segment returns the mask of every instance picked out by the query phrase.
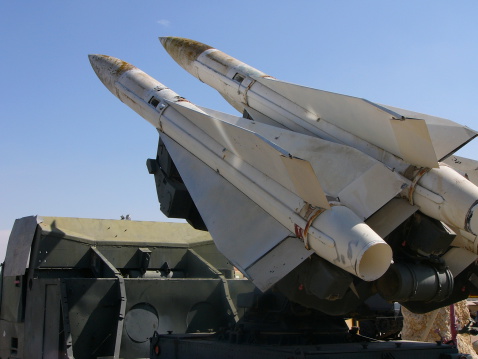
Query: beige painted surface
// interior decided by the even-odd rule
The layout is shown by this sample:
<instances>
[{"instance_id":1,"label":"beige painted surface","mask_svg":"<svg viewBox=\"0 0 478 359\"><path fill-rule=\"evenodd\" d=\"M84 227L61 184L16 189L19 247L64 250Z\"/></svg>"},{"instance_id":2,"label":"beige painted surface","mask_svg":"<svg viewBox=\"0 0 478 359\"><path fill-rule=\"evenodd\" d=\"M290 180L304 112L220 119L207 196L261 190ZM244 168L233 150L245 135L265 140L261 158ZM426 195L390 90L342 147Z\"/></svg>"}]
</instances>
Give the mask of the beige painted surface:
<instances>
[{"instance_id":1,"label":"beige painted surface","mask_svg":"<svg viewBox=\"0 0 478 359\"><path fill-rule=\"evenodd\" d=\"M407 340L434 342L444 340L446 341L451 339L450 320L450 308L447 306L425 314L415 314L402 307L402 312L404 319L402 334L402 339ZM455 309L456 323L458 328L464 327L471 319L466 299L455 304ZM464 354L471 354L474 359L478 359L478 356L472 347L471 336L467 334L459 334L457 338L458 346L458 350Z\"/></svg>"}]
</instances>

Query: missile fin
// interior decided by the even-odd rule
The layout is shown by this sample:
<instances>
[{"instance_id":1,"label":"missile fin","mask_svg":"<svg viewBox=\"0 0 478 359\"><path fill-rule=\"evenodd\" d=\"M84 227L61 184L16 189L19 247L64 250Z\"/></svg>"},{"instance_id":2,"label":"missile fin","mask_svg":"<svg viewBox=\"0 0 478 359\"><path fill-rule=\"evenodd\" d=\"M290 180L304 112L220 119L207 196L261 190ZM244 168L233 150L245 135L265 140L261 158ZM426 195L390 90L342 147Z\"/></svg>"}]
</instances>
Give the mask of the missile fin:
<instances>
[{"instance_id":1,"label":"missile fin","mask_svg":"<svg viewBox=\"0 0 478 359\"><path fill-rule=\"evenodd\" d=\"M201 106L196 106L199 108L210 116L211 116L230 123L236 123L237 119L240 118L240 117L219 111L214 109L208 108Z\"/></svg>"},{"instance_id":2,"label":"missile fin","mask_svg":"<svg viewBox=\"0 0 478 359\"><path fill-rule=\"evenodd\" d=\"M380 163L377 163L363 170L360 175L340 191L337 196L344 204L364 219L368 218L392 198L396 196L402 190L404 183L401 177L388 169Z\"/></svg>"},{"instance_id":3,"label":"missile fin","mask_svg":"<svg viewBox=\"0 0 478 359\"><path fill-rule=\"evenodd\" d=\"M282 128L286 128L290 130L294 130L286 127L282 124L254 109L250 107L246 106L245 107L247 111L254 121L257 121L261 123L273 126Z\"/></svg>"},{"instance_id":4,"label":"missile fin","mask_svg":"<svg viewBox=\"0 0 478 359\"><path fill-rule=\"evenodd\" d=\"M328 201L322 189L312 166L308 161L298 158L285 156L281 156L281 159L292 183L293 183L296 193L303 199L314 206L324 208L330 208Z\"/></svg>"},{"instance_id":5,"label":"missile fin","mask_svg":"<svg viewBox=\"0 0 478 359\"><path fill-rule=\"evenodd\" d=\"M288 152L260 134L236 125L190 109L180 105L170 103L175 109L224 147L223 158L227 157L229 151L236 155L307 202L316 207L329 208L328 202L311 164L307 161L295 158Z\"/></svg>"},{"instance_id":6,"label":"missile fin","mask_svg":"<svg viewBox=\"0 0 478 359\"><path fill-rule=\"evenodd\" d=\"M408 201L402 198L393 198L364 222L369 226L379 235L383 238L387 236L396 228L418 210L418 207L410 205Z\"/></svg>"},{"instance_id":7,"label":"missile fin","mask_svg":"<svg viewBox=\"0 0 478 359\"><path fill-rule=\"evenodd\" d=\"M246 110L250 117L240 117L219 111L201 106L196 106L199 108L210 116L220 120L248 129L255 132L251 125L262 127L262 125L267 125L268 128L273 127L279 130L282 129L286 130L290 130L290 129L255 110L246 106Z\"/></svg>"},{"instance_id":8,"label":"missile fin","mask_svg":"<svg viewBox=\"0 0 478 359\"><path fill-rule=\"evenodd\" d=\"M245 108L249 116L248 118L240 117L205 107L197 106L202 110L211 116L216 118L230 123L237 124L242 127L247 128L249 126L245 126L246 122L237 121L247 119L249 123L258 122L261 124L263 124L281 129L291 130L282 124L259 112L247 106ZM238 123L242 123L239 125Z\"/></svg>"},{"instance_id":9,"label":"missile fin","mask_svg":"<svg viewBox=\"0 0 478 359\"><path fill-rule=\"evenodd\" d=\"M292 101L311 113L312 117L319 121L322 120L331 123L356 136L390 152L410 163L422 167L438 167L436 154L425 123L421 120L404 118L392 110L363 99L310 88L269 78L254 78L260 83Z\"/></svg>"},{"instance_id":10,"label":"missile fin","mask_svg":"<svg viewBox=\"0 0 478 359\"><path fill-rule=\"evenodd\" d=\"M317 138L288 131L257 123L252 124L242 119L236 124L251 129L265 137L272 140L278 145L294 156L310 163L324 192L333 197L337 197L339 201L351 209L360 217L367 218L400 192L405 184L402 177L396 172L391 170L378 161L351 147L331 142Z\"/></svg>"},{"instance_id":11,"label":"missile fin","mask_svg":"<svg viewBox=\"0 0 478 359\"><path fill-rule=\"evenodd\" d=\"M478 254L478 237L470 233L458 228L454 226L449 227L457 234L451 245L455 247L459 247L476 254Z\"/></svg>"},{"instance_id":12,"label":"missile fin","mask_svg":"<svg viewBox=\"0 0 478 359\"><path fill-rule=\"evenodd\" d=\"M253 281L255 285L264 291L287 274L314 252L295 242L300 242L292 233L267 213L248 197L220 175L205 164L192 154L162 132L161 137L173 160L217 247L239 270ZM274 259L269 261L261 260L269 257ZM287 252L280 249L288 248Z\"/></svg>"},{"instance_id":13,"label":"missile fin","mask_svg":"<svg viewBox=\"0 0 478 359\"><path fill-rule=\"evenodd\" d=\"M389 120L392 129L396 138L399 150L398 155L410 163L422 166L420 167L434 168L438 167L437 157L433 146L430 137L425 120L404 118L402 119L393 119Z\"/></svg>"},{"instance_id":14,"label":"missile fin","mask_svg":"<svg viewBox=\"0 0 478 359\"><path fill-rule=\"evenodd\" d=\"M277 163L277 153L269 153L276 159L273 168L274 172L269 172L269 176L281 176L281 180L290 187L294 189L294 193L310 203L321 203L321 208L325 205L323 195L312 189L321 187L327 195L339 198L340 202L346 205L362 218L367 218L400 192L404 183L401 176L374 159L351 147L279 128L239 117L218 113L213 115L220 115L223 121L249 131L280 148L281 154L290 154L289 160L281 156L283 164ZM272 163L270 159L266 159L266 165L256 163L261 170ZM258 161L255 154L250 154L254 161ZM258 155L266 155L267 148ZM277 172L278 168L282 168L282 172ZM297 182L300 178L301 183Z\"/></svg>"},{"instance_id":15,"label":"missile fin","mask_svg":"<svg viewBox=\"0 0 478 359\"><path fill-rule=\"evenodd\" d=\"M478 258L478 255L472 252L462 248L452 247L441 257L445 262L449 269L453 275L455 277L462 272L471 264Z\"/></svg>"},{"instance_id":16,"label":"missile fin","mask_svg":"<svg viewBox=\"0 0 478 359\"><path fill-rule=\"evenodd\" d=\"M438 117L411 111L386 105L380 105L379 106L395 112L400 115L407 118L423 119L426 122L432 143L438 160L442 161L447 157L462 147L478 135L478 132L475 131L467 127L450 120Z\"/></svg>"},{"instance_id":17,"label":"missile fin","mask_svg":"<svg viewBox=\"0 0 478 359\"><path fill-rule=\"evenodd\" d=\"M284 277L284 266L289 267L288 263L289 261L289 254L293 253L294 259L293 257L294 262L302 262L307 258L314 254L313 250L306 251L303 243L298 237L288 237L269 252L248 268L246 269L249 276L255 279L254 284L263 291L269 288ZM301 257L296 257L297 253L303 256ZM267 277L264 273L268 273Z\"/></svg>"}]
</instances>

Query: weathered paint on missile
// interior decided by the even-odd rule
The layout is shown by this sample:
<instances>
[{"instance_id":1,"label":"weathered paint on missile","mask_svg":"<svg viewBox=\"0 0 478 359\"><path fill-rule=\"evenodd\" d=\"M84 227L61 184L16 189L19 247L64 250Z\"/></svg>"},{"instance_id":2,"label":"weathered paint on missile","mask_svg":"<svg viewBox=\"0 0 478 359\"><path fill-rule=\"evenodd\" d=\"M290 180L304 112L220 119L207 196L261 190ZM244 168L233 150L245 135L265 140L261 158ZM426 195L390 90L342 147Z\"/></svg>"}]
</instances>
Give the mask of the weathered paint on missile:
<instances>
[{"instance_id":1,"label":"weathered paint on missile","mask_svg":"<svg viewBox=\"0 0 478 359\"><path fill-rule=\"evenodd\" d=\"M115 88L114 82L122 75L127 71L135 69L134 66L122 60L112 57L105 55L89 55L90 62L95 72L104 85L114 94Z\"/></svg>"},{"instance_id":2,"label":"weathered paint on missile","mask_svg":"<svg viewBox=\"0 0 478 359\"><path fill-rule=\"evenodd\" d=\"M423 197L419 194L414 195L414 201L424 213L426 213L432 217L461 228L474 235L478 235L478 215L473 215L478 205L478 187L447 165L441 165L439 168L430 170L419 179L418 184L422 187L426 188L439 194L442 200L439 204Z\"/></svg>"},{"instance_id":3,"label":"weathered paint on missile","mask_svg":"<svg viewBox=\"0 0 478 359\"><path fill-rule=\"evenodd\" d=\"M227 180L254 201L281 224L293 232L296 226L308 229L308 239L312 248L321 256L338 266L365 280L375 280L385 272L390 264L392 253L390 247L349 209L343 206L337 206L330 209L316 219L302 218L298 213L308 204L296 194L287 189L259 169L250 165L247 158L242 159L233 152L224 157L224 146L202 130L205 121L224 128L224 134L228 136L230 125L210 116L189 102L182 101L180 96L135 67L125 72L114 70L120 62L103 56L99 61L97 55L91 55L90 59L98 76L108 76L112 78L102 81L107 84L115 84L109 90L138 113L185 149ZM249 131L242 129L242 136L249 136ZM264 141L260 137L254 137L258 141ZM113 65L104 64L112 60ZM151 102L155 98L157 103ZM279 150L278 155L283 155Z\"/></svg>"},{"instance_id":4,"label":"weathered paint on missile","mask_svg":"<svg viewBox=\"0 0 478 359\"><path fill-rule=\"evenodd\" d=\"M204 56L211 60L212 66L215 71L225 76L230 72L231 68L236 69L240 72L249 76L262 77L271 77L266 74L250 66L245 63L234 58L208 45L190 39L175 37L160 37L159 39L162 44L170 56L188 72L194 71L193 69L197 70L194 63L197 61L200 56Z\"/></svg>"},{"instance_id":5,"label":"weathered paint on missile","mask_svg":"<svg viewBox=\"0 0 478 359\"><path fill-rule=\"evenodd\" d=\"M382 161L386 161L391 168L400 169L400 158L405 159L404 165L413 164L422 167L437 167L437 161L445 157L478 135L475 131L445 119L422 114L385 105L381 105L359 98L337 94L284 82L274 79L258 70L216 49L210 48L202 54L196 55L194 60L185 69L196 77L218 90L226 100L242 113L244 109L252 108L295 131L307 131L327 139L349 144ZM168 44L168 51L176 61L181 62L178 51L174 51L171 47L176 47L184 52L193 41L195 50L202 45L195 41L180 38L160 38L162 43ZM398 158L384 158L381 149L393 154ZM217 64L226 69L216 71ZM209 57L214 53L214 59ZM350 139L350 134L356 137Z\"/></svg>"},{"instance_id":6,"label":"weathered paint on missile","mask_svg":"<svg viewBox=\"0 0 478 359\"><path fill-rule=\"evenodd\" d=\"M310 135L315 135L327 140L350 145L377 159L388 160L387 165L391 168L406 170L410 165L401 161L397 157L388 155L385 151L327 121L323 121L314 113L283 96L259 81L260 78L271 78L268 75L214 48L208 50L196 57L194 61L187 61L187 65L177 56L186 50L192 40L173 37L163 37L159 39L163 45L168 44L167 51L179 65L194 76L219 91L228 102L241 113L245 111L256 111L291 130ZM215 71L218 63L229 68L226 74ZM236 72L243 76L239 82L236 78ZM216 52L215 58L211 59L210 52ZM196 50L201 46L194 41ZM175 46L180 50L172 50Z\"/></svg>"},{"instance_id":7,"label":"weathered paint on missile","mask_svg":"<svg viewBox=\"0 0 478 359\"><path fill-rule=\"evenodd\" d=\"M459 178L438 165L437 159L442 158L477 136L477 132L448 120L388 106L380 105L358 98L330 93L283 82L261 75L250 75L256 72L263 73L215 49L209 48L204 53L195 55L195 59L185 69L202 81L217 89L227 101L240 111L256 112L261 115L253 117L259 120L263 116L295 131L315 135L330 141L347 144L382 162L394 171L401 173L410 188L404 188L402 195L412 203L417 203L423 213L474 234L478 232L478 215L474 215L478 202L478 188L473 185L460 185L446 178L453 176ZM173 59L181 53L172 49L174 45L184 51L192 40L186 41L180 38L160 38L162 43L169 43L168 52L174 54ZM432 171L426 171L418 179L415 174L420 167L437 167ZM215 71L218 62L230 70ZM200 48L200 43L194 42L196 49ZM209 56L215 53L214 62ZM242 77L237 81L236 72Z\"/></svg>"},{"instance_id":8,"label":"weathered paint on missile","mask_svg":"<svg viewBox=\"0 0 478 359\"><path fill-rule=\"evenodd\" d=\"M205 51L213 48L207 45L196 41L183 38L173 37L166 38L160 38L162 44L171 57L177 62L185 69L190 68L191 65L197 58L200 55Z\"/></svg>"}]
</instances>

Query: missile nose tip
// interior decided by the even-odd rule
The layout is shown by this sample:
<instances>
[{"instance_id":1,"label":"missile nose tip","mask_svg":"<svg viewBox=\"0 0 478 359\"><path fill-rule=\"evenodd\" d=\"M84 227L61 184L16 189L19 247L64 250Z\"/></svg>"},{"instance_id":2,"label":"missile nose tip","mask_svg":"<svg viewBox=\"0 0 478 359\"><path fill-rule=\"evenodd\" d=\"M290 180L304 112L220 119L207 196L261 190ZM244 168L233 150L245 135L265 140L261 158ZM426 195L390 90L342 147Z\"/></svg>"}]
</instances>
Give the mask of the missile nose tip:
<instances>
[{"instance_id":1,"label":"missile nose tip","mask_svg":"<svg viewBox=\"0 0 478 359\"><path fill-rule=\"evenodd\" d=\"M211 46L192 40L184 38L176 37L159 37L159 40L165 49L172 58L182 67L186 70L194 75L192 71L192 63L205 51L212 48Z\"/></svg>"},{"instance_id":2,"label":"missile nose tip","mask_svg":"<svg viewBox=\"0 0 478 359\"><path fill-rule=\"evenodd\" d=\"M162 45L165 46L165 43L168 41L166 40L170 37L160 37L158 38Z\"/></svg>"},{"instance_id":3,"label":"missile nose tip","mask_svg":"<svg viewBox=\"0 0 478 359\"><path fill-rule=\"evenodd\" d=\"M96 54L89 54L88 57L89 60L92 65L92 66L97 64L103 59L107 57L106 55Z\"/></svg>"},{"instance_id":4,"label":"missile nose tip","mask_svg":"<svg viewBox=\"0 0 478 359\"><path fill-rule=\"evenodd\" d=\"M90 54L89 53L88 58L92 67L95 71L97 74L98 64L99 64L101 55L95 54Z\"/></svg>"},{"instance_id":5,"label":"missile nose tip","mask_svg":"<svg viewBox=\"0 0 478 359\"><path fill-rule=\"evenodd\" d=\"M110 91L114 93L115 83L121 75L125 72L135 68L134 66L126 62L116 58L110 56L97 54L91 54L87 56L93 69L98 77L102 82Z\"/></svg>"}]
</instances>

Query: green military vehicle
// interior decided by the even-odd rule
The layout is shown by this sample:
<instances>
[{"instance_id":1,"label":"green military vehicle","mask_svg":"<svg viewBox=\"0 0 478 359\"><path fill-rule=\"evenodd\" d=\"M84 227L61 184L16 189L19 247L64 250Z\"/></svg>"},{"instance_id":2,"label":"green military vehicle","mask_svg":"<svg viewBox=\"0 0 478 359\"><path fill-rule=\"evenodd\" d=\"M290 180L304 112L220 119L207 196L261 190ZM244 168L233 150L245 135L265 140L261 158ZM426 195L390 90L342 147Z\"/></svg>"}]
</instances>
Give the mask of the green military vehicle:
<instances>
[{"instance_id":1,"label":"green military vehicle","mask_svg":"<svg viewBox=\"0 0 478 359\"><path fill-rule=\"evenodd\" d=\"M342 317L333 317L290 301L275 289L260 294L251 282L239 275L225 257L218 252L207 232L196 230L185 224L31 216L16 220L10 238L1 278L0 333L0 358L77 358L368 358L461 358L454 346L400 341L384 341L359 335L356 328L348 329ZM371 307L362 311L376 316L381 311Z\"/></svg>"},{"instance_id":2,"label":"green military vehicle","mask_svg":"<svg viewBox=\"0 0 478 359\"><path fill-rule=\"evenodd\" d=\"M181 333L214 332L239 320L241 312L237 310L237 294L253 292L254 287L248 280L235 278L233 266L217 251L208 233L192 229L188 224L143 222L123 220L106 220L32 216L16 220L10 237L2 274L0 324L0 358L143 358L149 356L150 339L155 331L159 333Z\"/></svg>"}]
</instances>

